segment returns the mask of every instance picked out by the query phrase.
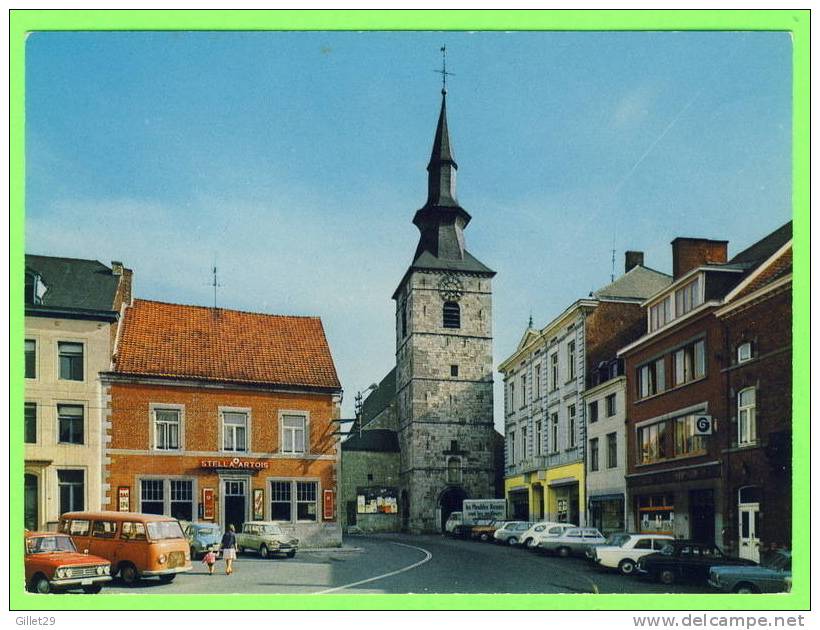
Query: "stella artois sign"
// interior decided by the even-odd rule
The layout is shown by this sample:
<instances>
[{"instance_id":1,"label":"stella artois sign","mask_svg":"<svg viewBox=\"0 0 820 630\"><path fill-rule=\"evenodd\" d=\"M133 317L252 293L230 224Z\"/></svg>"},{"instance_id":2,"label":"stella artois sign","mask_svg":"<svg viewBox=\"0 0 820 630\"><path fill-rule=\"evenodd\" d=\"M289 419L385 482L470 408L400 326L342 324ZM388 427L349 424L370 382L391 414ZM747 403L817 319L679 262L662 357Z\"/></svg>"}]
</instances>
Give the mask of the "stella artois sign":
<instances>
[{"instance_id":1,"label":"stella artois sign","mask_svg":"<svg viewBox=\"0 0 820 630\"><path fill-rule=\"evenodd\" d=\"M267 461L246 459L237 457L227 459L204 459L200 461L200 467L210 469L224 469L247 470L260 470L269 468L269 464Z\"/></svg>"}]
</instances>

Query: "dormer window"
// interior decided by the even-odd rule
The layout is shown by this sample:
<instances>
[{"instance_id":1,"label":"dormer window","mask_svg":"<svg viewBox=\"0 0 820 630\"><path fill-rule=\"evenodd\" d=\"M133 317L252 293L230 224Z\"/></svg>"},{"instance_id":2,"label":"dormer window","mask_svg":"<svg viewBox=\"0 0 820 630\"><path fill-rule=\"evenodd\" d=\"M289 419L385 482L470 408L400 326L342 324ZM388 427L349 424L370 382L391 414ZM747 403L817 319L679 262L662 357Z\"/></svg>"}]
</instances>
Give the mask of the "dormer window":
<instances>
[{"instance_id":1,"label":"dormer window","mask_svg":"<svg viewBox=\"0 0 820 630\"><path fill-rule=\"evenodd\" d=\"M675 291L675 316L680 317L698 306L702 303L699 278L697 276L695 279Z\"/></svg>"},{"instance_id":2,"label":"dormer window","mask_svg":"<svg viewBox=\"0 0 820 630\"><path fill-rule=\"evenodd\" d=\"M650 331L656 330L664 326L667 322L671 320L671 296L667 296L664 300L650 307L649 311L650 325Z\"/></svg>"},{"instance_id":3,"label":"dormer window","mask_svg":"<svg viewBox=\"0 0 820 630\"><path fill-rule=\"evenodd\" d=\"M47 288L43 282L39 274L30 271L25 273L25 292L24 299L26 304L42 304L42 299L46 292Z\"/></svg>"},{"instance_id":4,"label":"dormer window","mask_svg":"<svg viewBox=\"0 0 820 630\"><path fill-rule=\"evenodd\" d=\"M752 347L751 342L745 342L738 345L737 350L737 362L742 363L748 361L752 359Z\"/></svg>"}]
</instances>

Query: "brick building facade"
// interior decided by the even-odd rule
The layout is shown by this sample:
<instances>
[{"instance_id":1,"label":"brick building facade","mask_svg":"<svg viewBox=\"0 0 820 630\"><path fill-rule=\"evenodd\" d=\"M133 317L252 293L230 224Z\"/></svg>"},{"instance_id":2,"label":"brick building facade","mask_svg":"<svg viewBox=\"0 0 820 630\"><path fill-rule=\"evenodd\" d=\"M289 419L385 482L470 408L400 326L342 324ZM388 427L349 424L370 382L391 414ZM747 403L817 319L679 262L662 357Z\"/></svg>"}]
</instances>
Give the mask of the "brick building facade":
<instances>
[{"instance_id":1,"label":"brick building facade","mask_svg":"<svg viewBox=\"0 0 820 630\"><path fill-rule=\"evenodd\" d=\"M317 318L277 316L137 300L126 312L112 371L103 375L108 416L106 426L106 493L104 508L168 514L183 520L202 520L238 527L246 520L276 520L308 545L340 545L337 498L338 463L340 455L334 420L338 419L341 390L321 323Z\"/></svg>"},{"instance_id":2,"label":"brick building facade","mask_svg":"<svg viewBox=\"0 0 820 630\"><path fill-rule=\"evenodd\" d=\"M791 224L787 224L727 261L727 242L685 238L673 240L674 279L670 287L645 301L648 333L621 350L627 376L627 483L630 515L627 522L639 531L671 533L676 536L732 546L732 525L737 513L737 490L726 479L731 474L732 435L737 433L737 395L732 357L733 335L749 336L749 328L742 325L735 334L720 313L726 312L728 300L772 264L772 259L791 239ZM758 378L771 381L774 398L791 389L779 383L783 376L769 370L776 365L759 363ZM773 326L782 341L774 355L783 354L786 341L782 329L789 326L790 317Z\"/></svg>"}]
</instances>

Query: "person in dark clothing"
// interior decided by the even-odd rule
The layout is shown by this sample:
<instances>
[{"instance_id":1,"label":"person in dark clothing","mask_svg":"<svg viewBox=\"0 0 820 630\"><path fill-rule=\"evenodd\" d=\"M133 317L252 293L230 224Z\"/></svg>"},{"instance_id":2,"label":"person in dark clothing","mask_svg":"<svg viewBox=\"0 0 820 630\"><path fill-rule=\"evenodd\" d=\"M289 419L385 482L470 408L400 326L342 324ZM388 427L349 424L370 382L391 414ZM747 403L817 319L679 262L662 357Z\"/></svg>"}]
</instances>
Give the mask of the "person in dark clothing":
<instances>
[{"instance_id":1,"label":"person in dark clothing","mask_svg":"<svg viewBox=\"0 0 820 630\"><path fill-rule=\"evenodd\" d=\"M233 562L236 557L236 540L235 529L233 525L229 524L221 540L221 548L223 557L226 563L226 575L231 575L233 572Z\"/></svg>"}]
</instances>

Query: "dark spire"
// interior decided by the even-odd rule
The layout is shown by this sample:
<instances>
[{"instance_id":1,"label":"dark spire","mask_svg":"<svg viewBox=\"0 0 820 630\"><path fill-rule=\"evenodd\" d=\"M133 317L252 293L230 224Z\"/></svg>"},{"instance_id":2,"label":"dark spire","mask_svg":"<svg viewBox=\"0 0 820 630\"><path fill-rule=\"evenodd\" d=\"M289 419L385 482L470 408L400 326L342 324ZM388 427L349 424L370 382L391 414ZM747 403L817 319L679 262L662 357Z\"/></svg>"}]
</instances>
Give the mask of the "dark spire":
<instances>
[{"instance_id":1,"label":"dark spire","mask_svg":"<svg viewBox=\"0 0 820 630\"><path fill-rule=\"evenodd\" d=\"M428 205L452 207L459 207L456 198L456 176L457 164L453 158L448 129L446 111L446 90L442 88L442 99L440 113L430 159L428 166Z\"/></svg>"}]
</instances>

